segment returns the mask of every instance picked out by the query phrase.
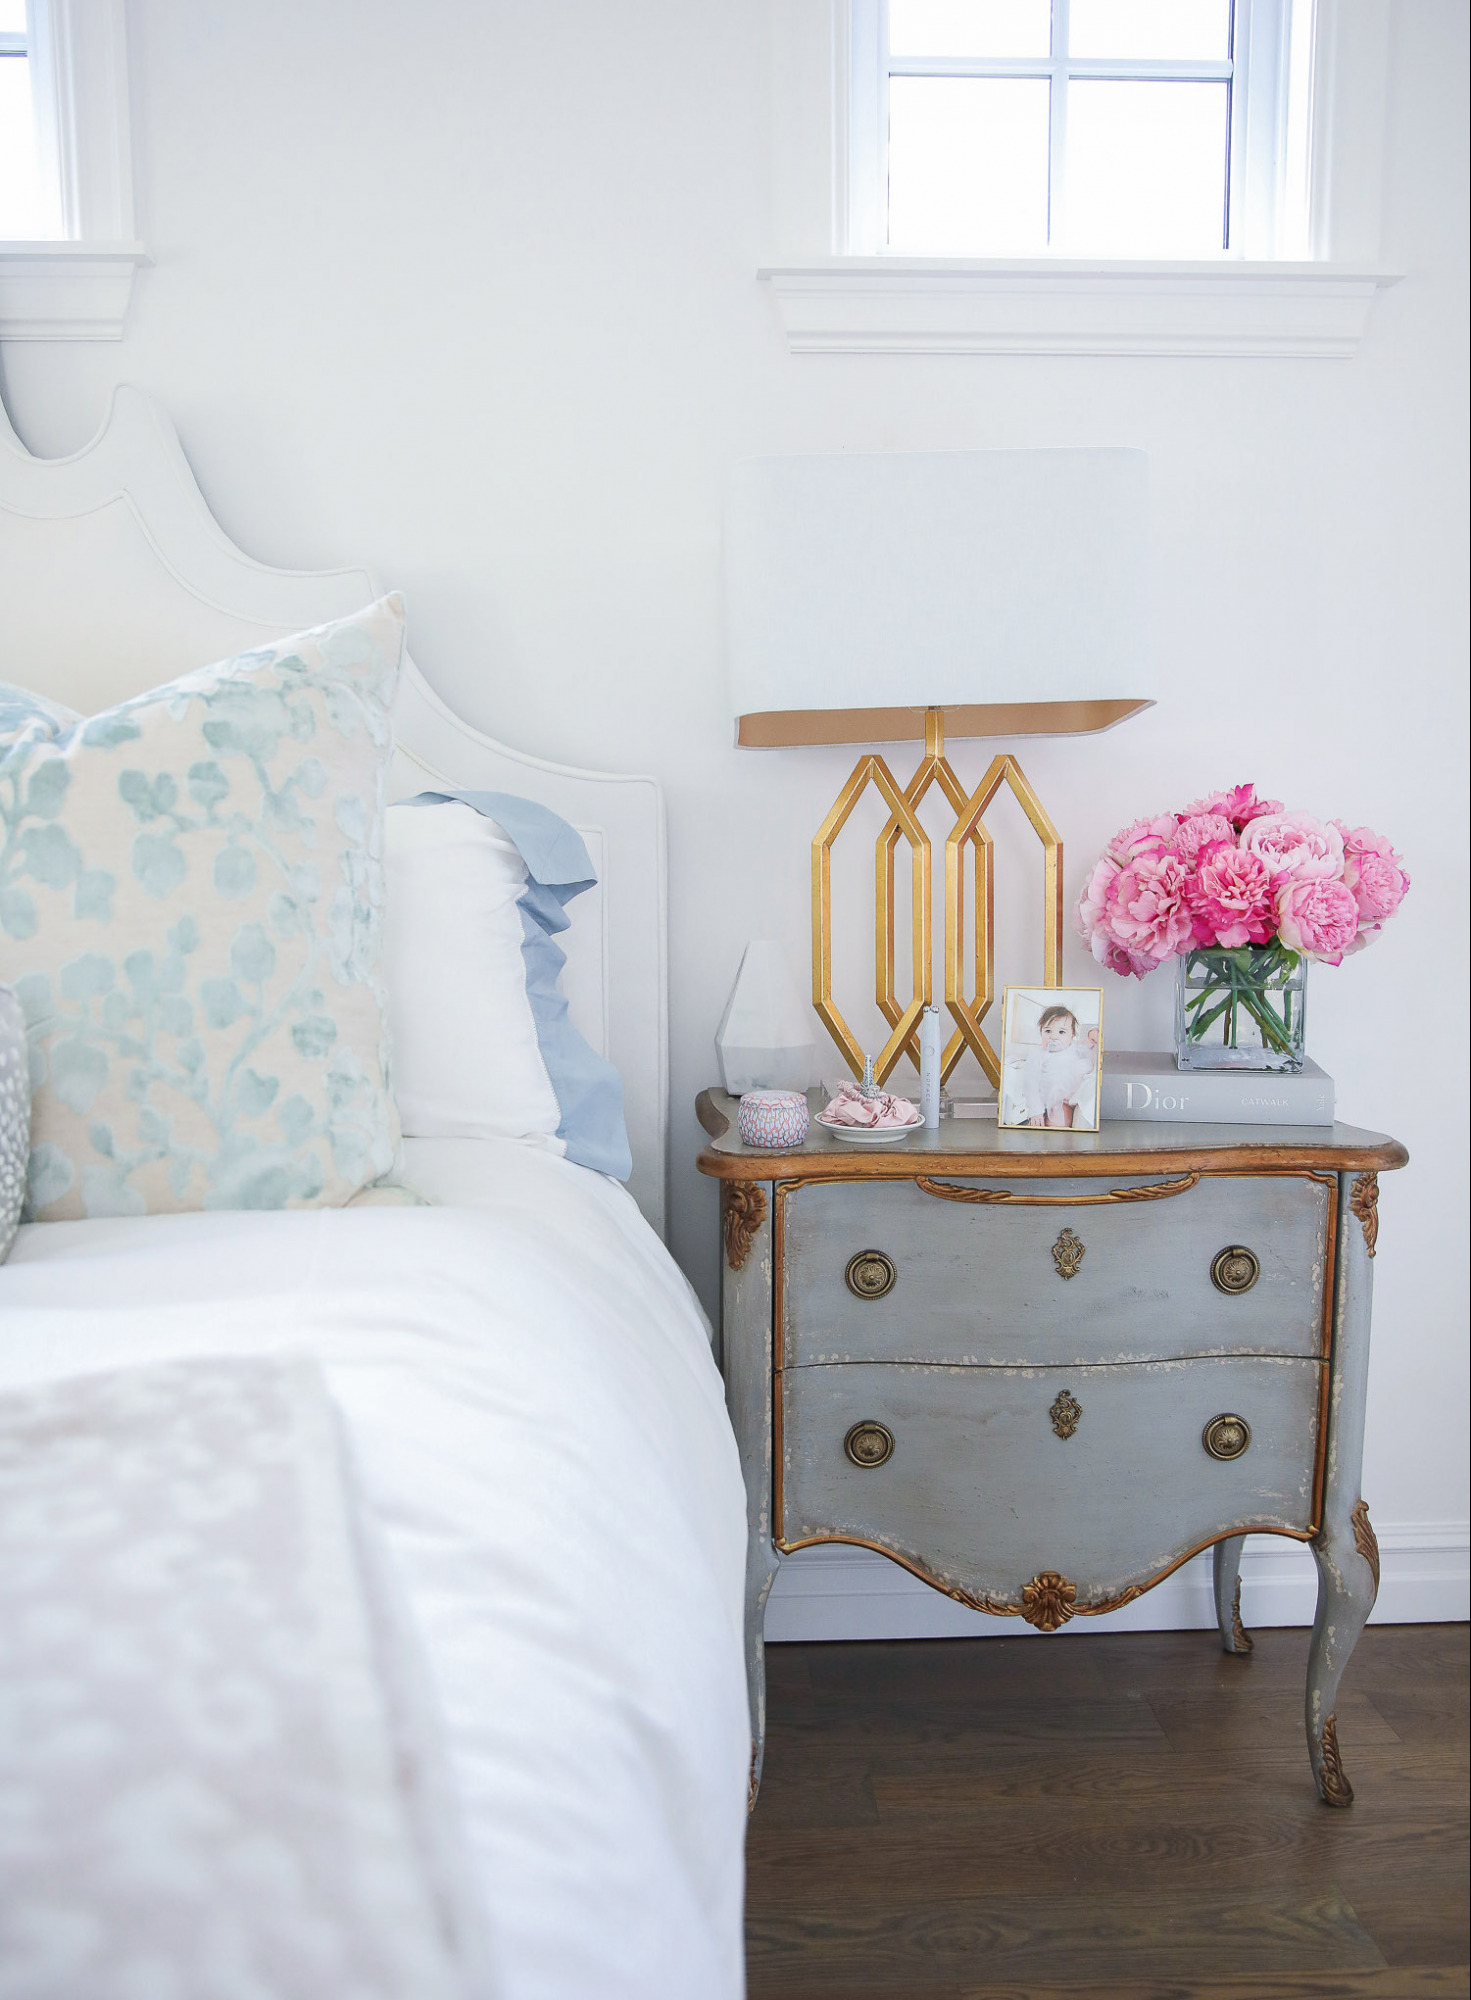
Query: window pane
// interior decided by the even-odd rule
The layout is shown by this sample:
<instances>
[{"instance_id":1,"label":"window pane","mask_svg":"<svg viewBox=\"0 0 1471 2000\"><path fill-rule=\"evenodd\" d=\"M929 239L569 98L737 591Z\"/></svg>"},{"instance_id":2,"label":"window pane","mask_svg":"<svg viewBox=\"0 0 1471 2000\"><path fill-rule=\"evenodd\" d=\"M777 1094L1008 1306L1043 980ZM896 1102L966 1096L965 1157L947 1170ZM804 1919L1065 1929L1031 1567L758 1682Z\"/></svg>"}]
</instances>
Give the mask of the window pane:
<instances>
[{"instance_id":1,"label":"window pane","mask_svg":"<svg viewBox=\"0 0 1471 2000\"><path fill-rule=\"evenodd\" d=\"M890 53L905 56L964 57L1046 57L1050 52L1051 0L889 0Z\"/></svg>"},{"instance_id":2,"label":"window pane","mask_svg":"<svg viewBox=\"0 0 1471 2000\"><path fill-rule=\"evenodd\" d=\"M33 118L28 57L6 56L0 58L0 240L35 238L49 234L40 178Z\"/></svg>"},{"instance_id":3,"label":"window pane","mask_svg":"<svg viewBox=\"0 0 1471 2000\"><path fill-rule=\"evenodd\" d=\"M1228 87L1225 83L1074 81L1068 91L1066 245L1072 255L1208 257L1222 252L1227 160Z\"/></svg>"},{"instance_id":4,"label":"window pane","mask_svg":"<svg viewBox=\"0 0 1471 2000\"><path fill-rule=\"evenodd\" d=\"M0 34L15 34L23 36L27 33L25 0L0 0Z\"/></svg>"},{"instance_id":5,"label":"window pane","mask_svg":"<svg viewBox=\"0 0 1471 2000\"><path fill-rule=\"evenodd\" d=\"M1074 58L1136 58L1166 60L1226 60L1230 53L1231 0L1070 0L1069 53Z\"/></svg>"},{"instance_id":6,"label":"window pane","mask_svg":"<svg viewBox=\"0 0 1471 2000\"><path fill-rule=\"evenodd\" d=\"M1039 253L1047 247L1050 85L1044 80L894 77L890 84L889 247L914 254L986 255Z\"/></svg>"}]
</instances>

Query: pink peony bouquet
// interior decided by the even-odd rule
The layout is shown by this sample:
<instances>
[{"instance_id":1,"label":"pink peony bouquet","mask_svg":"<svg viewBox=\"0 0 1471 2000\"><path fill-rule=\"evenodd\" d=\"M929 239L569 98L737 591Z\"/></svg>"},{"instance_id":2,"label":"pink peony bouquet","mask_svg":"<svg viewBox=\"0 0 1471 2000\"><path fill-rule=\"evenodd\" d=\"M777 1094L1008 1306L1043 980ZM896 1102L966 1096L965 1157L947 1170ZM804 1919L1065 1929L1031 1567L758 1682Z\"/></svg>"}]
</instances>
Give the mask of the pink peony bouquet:
<instances>
[{"instance_id":1,"label":"pink peony bouquet","mask_svg":"<svg viewBox=\"0 0 1471 2000\"><path fill-rule=\"evenodd\" d=\"M1198 951L1272 948L1281 961L1300 957L1336 965L1372 941L1398 908L1409 886L1408 876L1390 841L1368 829L1284 810L1280 801L1258 799L1251 784L1209 795L1177 812L1137 821L1118 832L1090 874L1077 907L1077 925L1098 962L1114 972L1142 977L1170 958Z\"/></svg>"}]
</instances>

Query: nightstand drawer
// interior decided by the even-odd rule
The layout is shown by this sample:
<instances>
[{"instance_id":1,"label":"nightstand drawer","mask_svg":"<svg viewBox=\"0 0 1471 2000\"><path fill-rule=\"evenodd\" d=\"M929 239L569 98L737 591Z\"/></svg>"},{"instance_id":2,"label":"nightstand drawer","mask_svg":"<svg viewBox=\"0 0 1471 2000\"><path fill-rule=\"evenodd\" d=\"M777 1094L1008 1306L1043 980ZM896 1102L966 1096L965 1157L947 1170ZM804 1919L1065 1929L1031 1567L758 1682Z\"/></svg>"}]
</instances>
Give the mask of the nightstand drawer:
<instances>
[{"instance_id":1,"label":"nightstand drawer","mask_svg":"<svg viewBox=\"0 0 1471 2000\"><path fill-rule=\"evenodd\" d=\"M1313 1528L1323 1364L1304 1359L1211 1360L1067 1369L935 1368L872 1365L811 1367L786 1372L779 1384L783 1420L777 1540L783 1548L832 1537L866 1543L897 1556L947 1590L1014 1603L1029 1579L1055 1571L1075 1585L1079 1604L1101 1602L1146 1584L1191 1551L1226 1531L1271 1527L1305 1534Z\"/></svg>"},{"instance_id":2,"label":"nightstand drawer","mask_svg":"<svg viewBox=\"0 0 1471 2000\"><path fill-rule=\"evenodd\" d=\"M807 1183L780 1195L779 1350L785 1367L832 1361L910 1361L961 1364L1080 1364L1207 1354L1320 1355L1323 1347L1333 1186L1324 1177L1272 1175L1205 1177L1180 1188L1180 1179L964 1181L910 1179L867 1183ZM1129 1191L1172 1186L1179 1191L1140 1196Z\"/></svg>"}]
</instances>

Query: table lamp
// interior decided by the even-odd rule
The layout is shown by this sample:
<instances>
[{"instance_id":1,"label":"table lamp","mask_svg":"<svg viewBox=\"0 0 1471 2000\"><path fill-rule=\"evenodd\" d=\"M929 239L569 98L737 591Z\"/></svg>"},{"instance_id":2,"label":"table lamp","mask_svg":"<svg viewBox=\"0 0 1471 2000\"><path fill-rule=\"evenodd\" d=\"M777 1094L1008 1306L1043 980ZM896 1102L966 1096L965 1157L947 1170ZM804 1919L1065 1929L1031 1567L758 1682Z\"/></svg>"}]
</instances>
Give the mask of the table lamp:
<instances>
[{"instance_id":1,"label":"table lamp","mask_svg":"<svg viewBox=\"0 0 1471 2000\"><path fill-rule=\"evenodd\" d=\"M997 755L974 793L967 793L945 755L946 736L1054 735L1103 731L1153 703L1138 690L1147 460L1141 451L1099 449L816 456L748 460L733 470L725 517L727 637L737 744L750 748L922 741L923 758L902 787L881 755L862 755L813 840L813 1005L857 1076L865 1057L833 999L830 858L832 845L870 782L890 813L876 844L876 1001L892 1032L874 1066L882 1082L906 1050L918 1064L917 1021L932 1000L930 843L915 809L936 783L957 816L946 842L944 1000L956 1028L943 1053L946 1078L969 1045L994 1084L1000 1060L980 1025L993 997L992 841L983 816L1003 784L1009 786L1044 846L1044 985L1060 983L1062 925L1062 840L1014 757ZM901 839L912 847L912 1000L896 997L894 857ZM975 954L973 994L964 993L964 853L972 850Z\"/></svg>"}]
</instances>

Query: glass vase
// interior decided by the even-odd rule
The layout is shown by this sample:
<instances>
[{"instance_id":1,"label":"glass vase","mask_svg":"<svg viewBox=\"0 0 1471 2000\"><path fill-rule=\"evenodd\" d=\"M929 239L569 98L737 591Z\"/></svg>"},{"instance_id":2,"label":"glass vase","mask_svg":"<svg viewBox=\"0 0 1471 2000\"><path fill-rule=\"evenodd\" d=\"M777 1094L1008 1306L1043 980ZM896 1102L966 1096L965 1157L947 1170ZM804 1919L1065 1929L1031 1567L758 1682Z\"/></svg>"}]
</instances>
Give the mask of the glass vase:
<instances>
[{"instance_id":1,"label":"glass vase","mask_svg":"<svg viewBox=\"0 0 1471 2000\"><path fill-rule=\"evenodd\" d=\"M1305 1060L1305 959L1276 942L1262 947L1195 949L1177 958L1176 1059L1179 1070L1234 1069L1280 1072L1300 1072Z\"/></svg>"}]
</instances>

